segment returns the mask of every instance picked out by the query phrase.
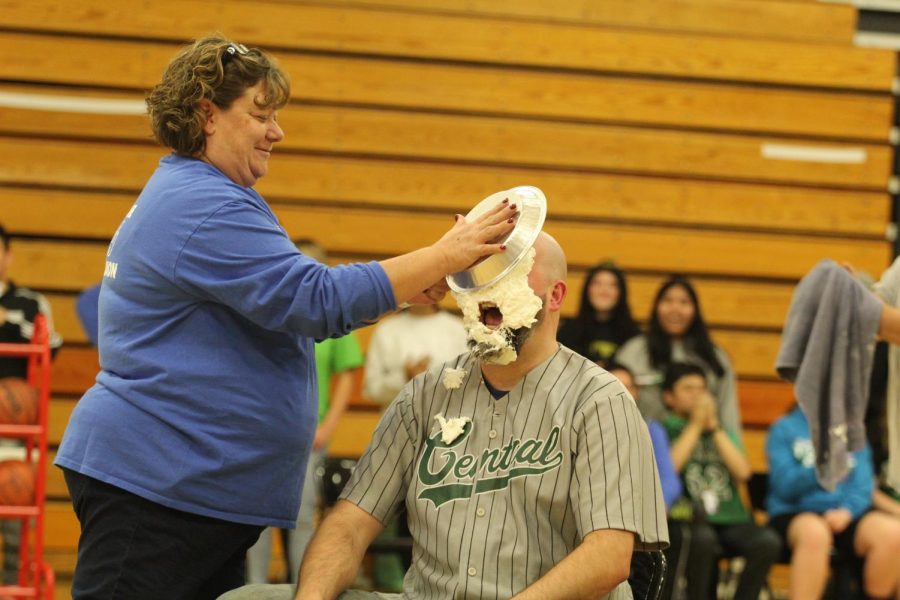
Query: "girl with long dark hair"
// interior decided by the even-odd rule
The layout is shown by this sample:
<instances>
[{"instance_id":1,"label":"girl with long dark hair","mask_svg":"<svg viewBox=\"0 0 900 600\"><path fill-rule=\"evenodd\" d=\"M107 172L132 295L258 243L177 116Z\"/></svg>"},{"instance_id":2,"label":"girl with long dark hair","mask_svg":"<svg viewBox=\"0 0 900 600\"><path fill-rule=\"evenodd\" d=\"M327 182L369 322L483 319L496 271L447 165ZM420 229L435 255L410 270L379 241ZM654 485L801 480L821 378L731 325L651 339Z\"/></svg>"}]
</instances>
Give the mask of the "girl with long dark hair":
<instances>
[{"instance_id":1,"label":"girl with long dark hair","mask_svg":"<svg viewBox=\"0 0 900 600\"><path fill-rule=\"evenodd\" d=\"M616 352L616 360L631 369L641 390L639 408L646 418L661 420L666 414L662 398L662 385L666 371L673 362L685 362L699 365L706 374L708 389L716 400L720 422L726 430L740 435L740 415L737 401L735 375L728 357L712 340L702 314L697 293L688 279L679 275L673 275L662 284L654 300L647 333L634 337Z\"/></svg>"},{"instance_id":2,"label":"girl with long dark hair","mask_svg":"<svg viewBox=\"0 0 900 600\"><path fill-rule=\"evenodd\" d=\"M593 267L586 273L582 290L578 314L575 318L568 320L561 326L557 337L562 344L605 367L618 348L627 341L640 333L640 329L632 317L628 301L628 289L624 273L611 262L604 262Z\"/></svg>"}]
</instances>

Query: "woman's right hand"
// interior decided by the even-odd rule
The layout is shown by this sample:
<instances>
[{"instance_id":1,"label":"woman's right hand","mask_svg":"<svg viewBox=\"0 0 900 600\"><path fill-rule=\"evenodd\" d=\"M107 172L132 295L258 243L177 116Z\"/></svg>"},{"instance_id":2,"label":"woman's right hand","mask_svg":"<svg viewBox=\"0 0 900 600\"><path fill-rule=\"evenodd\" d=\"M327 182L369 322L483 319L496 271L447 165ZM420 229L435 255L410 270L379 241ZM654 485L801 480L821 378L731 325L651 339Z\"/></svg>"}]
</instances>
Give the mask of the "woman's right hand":
<instances>
[{"instance_id":1,"label":"woman's right hand","mask_svg":"<svg viewBox=\"0 0 900 600\"><path fill-rule=\"evenodd\" d=\"M516 205L505 200L473 221L468 221L461 215L456 215L456 221L453 227L442 236L433 246L441 252L445 258L446 270L447 274L465 270L484 257L504 252L505 248L499 241L509 233L515 226Z\"/></svg>"}]
</instances>

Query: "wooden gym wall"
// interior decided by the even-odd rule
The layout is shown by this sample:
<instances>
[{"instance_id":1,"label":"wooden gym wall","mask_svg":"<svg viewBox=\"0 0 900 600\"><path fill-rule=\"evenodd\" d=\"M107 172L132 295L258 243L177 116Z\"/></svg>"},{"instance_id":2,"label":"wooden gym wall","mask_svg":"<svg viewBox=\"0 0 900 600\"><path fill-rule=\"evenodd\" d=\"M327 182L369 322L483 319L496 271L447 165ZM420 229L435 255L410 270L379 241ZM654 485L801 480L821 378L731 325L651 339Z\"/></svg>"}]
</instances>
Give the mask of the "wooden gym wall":
<instances>
[{"instance_id":1,"label":"wooden gym wall","mask_svg":"<svg viewBox=\"0 0 900 600\"><path fill-rule=\"evenodd\" d=\"M845 260L876 276L888 264L893 111L896 57L893 52L852 47L856 10L846 5L790 0L368 0L319 2L282 0L160 0L132 3L98 3L92 0L0 0L0 219L15 236L12 279L48 294L66 342L55 367L51 443L58 443L72 407L97 372L97 358L74 317L74 294L100 280L107 243L164 150L153 143L139 103L181 44L213 30L274 53L293 80L293 101L279 116L287 137L271 158L270 173L258 186L292 236L316 237L337 262L390 256L434 241L451 223L450 217L495 191L520 184L538 185L549 198L548 230L564 244L572 267L567 315L574 313L585 268L603 259L614 258L631 276L633 311L646 319L652 295L665 274L679 272L693 276L716 341L730 353L738 372L745 425L765 426L790 402L790 389L775 380L772 367L792 287L822 256ZM77 531L58 472L50 470L47 553L59 573L71 572ZM373 416L361 399L347 421L370 427Z\"/></svg>"}]
</instances>

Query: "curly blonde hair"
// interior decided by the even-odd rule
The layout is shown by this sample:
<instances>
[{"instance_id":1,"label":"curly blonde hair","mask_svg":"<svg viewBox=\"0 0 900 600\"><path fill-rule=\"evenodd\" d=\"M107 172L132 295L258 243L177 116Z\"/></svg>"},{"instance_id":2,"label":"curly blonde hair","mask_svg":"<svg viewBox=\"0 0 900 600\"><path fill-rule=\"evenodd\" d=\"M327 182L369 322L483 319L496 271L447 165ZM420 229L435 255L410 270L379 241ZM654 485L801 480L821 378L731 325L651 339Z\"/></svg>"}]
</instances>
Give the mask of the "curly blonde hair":
<instances>
[{"instance_id":1,"label":"curly blonde hair","mask_svg":"<svg viewBox=\"0 0 900 600\"><path fill-rule=\"evenodd\" d=\"M194 156L205 150L205 136L203 129L207 116L200 106L201 100L207 99L225 110L249 88L264 80L265 96L254 100L260 108L280 109L289 101L290 84L286 75L277 65L275 60L256 48L247 48L217 34L197 40L181 50L168 65L159 84L154 87L145 98L153 132L157 141L181 155Z\"/></svg>"}]
</instances>

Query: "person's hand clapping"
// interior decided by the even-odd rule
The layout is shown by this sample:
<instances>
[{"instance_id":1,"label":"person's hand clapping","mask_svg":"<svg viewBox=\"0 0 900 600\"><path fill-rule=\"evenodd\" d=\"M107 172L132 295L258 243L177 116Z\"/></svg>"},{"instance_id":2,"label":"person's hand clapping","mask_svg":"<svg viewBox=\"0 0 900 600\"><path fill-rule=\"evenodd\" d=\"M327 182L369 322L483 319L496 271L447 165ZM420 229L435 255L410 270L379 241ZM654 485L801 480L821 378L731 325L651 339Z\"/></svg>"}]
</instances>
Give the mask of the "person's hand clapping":
<instances>
[{"instance_id":1,"label":"person's hand clapping","mask_svg":"<svg viewBox=\"0 0 900 600\"><path fill-rule=\"evenodd\" d=\"M704 429L708 416L708 408L706 403L700 398L691 411L689 419L692 424Z\"/></svg>"},{"instance_id":2,"label":"person's hand clapping","mask_svg":"<svg viewBox=\"0 0 900 600\"><path fill-rule=\"evenodd\" d=\"M706 418L704 422L704 427L705 431L715 431L719 426L716 406L715 401L711 394L705 392L702 397L701 403L706 407Z\"/></svg>"}]
</instances>

